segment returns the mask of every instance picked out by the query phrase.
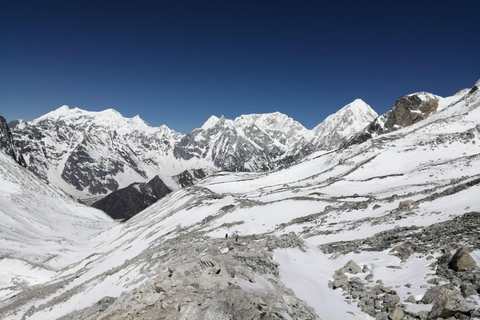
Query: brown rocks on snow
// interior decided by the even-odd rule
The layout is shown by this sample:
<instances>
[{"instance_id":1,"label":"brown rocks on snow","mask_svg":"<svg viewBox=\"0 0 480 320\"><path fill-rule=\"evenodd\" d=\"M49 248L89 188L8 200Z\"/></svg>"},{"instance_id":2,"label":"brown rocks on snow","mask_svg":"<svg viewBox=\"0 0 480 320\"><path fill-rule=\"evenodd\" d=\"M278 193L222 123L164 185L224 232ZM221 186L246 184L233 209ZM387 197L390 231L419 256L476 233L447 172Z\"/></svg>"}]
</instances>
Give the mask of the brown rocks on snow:
<instances>
[{"instance_id":1,"label":"brown rocks on snow","mask_svg":"<svg viewBox=\"0 0 480 320\"><path fill-rule=\"evenodd\" d=\"M405 201L400 201L399 204L398 208L403 209L409 208L415 201L413 200L403 200Z\"/></svg>"},{"instance_id":2,"label":"brown rocks on snow","mask_svg":"<svg viewBox=\"0 0 480 320\"><path fill-rule=\"evenodd\" d=\"M452 258L449 264L449 268L454 270L455 271L467 271L474 270L476 267L476 263L470 255L468 249L464 248L462 248L458 250L457 251Z\"/></svg>"},{"instance_id":3,"label":"brown rocks on snow","mask_svg":"<svg viewBox=\"0 0 480 320\"><path fill-rule=\"evenodd\" d=\"M346 273L347 272L353 274L362 273L362 270L358 264L357 264L352 260L351 260L347 262L343 268L337 270L336 273L337 275Z\"/></svg>"},{"instance_id":4,"label":"brown rocks on snow","mask_svg":"<svg viewBox=\"0 0 480 320\"><path fill-rule=\"evenodd\" d=\"M475 305L465 300L465 298L458 292L454 290L447 290L442 293L435 298L433 302L433 306L428 316L428 319L446 318L454 315L458 313L463 314L469 315L475 309Z\"/></svg>"},{"instance_id":5,"label":"brown rocks on snow","mask_svg":"<svg viewBox=\"0 0 480 320\"><path fill-rule=\"evenodd\" d=\"M403 309L399 308L401 307L396 306L390 314L389 317L390 320L401 320L403 319L405 314L403 310Z\"/></svg>"},{"instance_id":6,"label":"brown rocks on snow","mask_svg":"<svg viewBox=\"0 0 480 320\"><path fill-rule=\"evenodd\" d=\"M414 251L411 246L403 244L401 245L397 245L389 252L397 256L401 259L402 262L404 262L412 255Z\"/></svg>"}]
</instances>

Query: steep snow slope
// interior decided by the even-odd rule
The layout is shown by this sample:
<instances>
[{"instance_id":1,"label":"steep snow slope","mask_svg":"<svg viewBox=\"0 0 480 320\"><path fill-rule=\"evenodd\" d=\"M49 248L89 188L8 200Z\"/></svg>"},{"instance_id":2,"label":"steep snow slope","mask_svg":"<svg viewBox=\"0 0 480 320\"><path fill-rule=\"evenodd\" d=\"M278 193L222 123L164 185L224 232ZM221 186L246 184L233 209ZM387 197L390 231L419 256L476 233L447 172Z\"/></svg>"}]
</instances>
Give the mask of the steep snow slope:
<instances>
[{"instance_id":1,"label":"steep snow slope","mask_svg":"<svg viewBox=\"0 0 480 320\"><path fill-rule=\"evenodd\" d=\"M296 166L270 173L221 173L206 179L199 185L171 193L127 222L110 228L94 238L100 244L93 248L89 257L56 273L54 280L9 296L0 303L0 315L18 320L26 313L29 319L92 319L105 318L146 319L150 317L190 319L227 319L232 317L254 319L315 319L299 296L310 305L322 319L374 319L376 315L387 317L393 312L393 306L383 309L384 300L395 291L399 301L392 304L415 318L420 308L429 311L433 305L405 302L411 294L418 301L431 285L451 282L456 291L476 271L461 273L443 272L441 261L458 247L467 246L476 260L480 259L480 245L477 228L480 221L480 151L480 91L471 89L425 120L342 150L314 153ZM384 282L383 291L372 296L381 308L366 308L344 282L355 283L360 293L376 285L377 279ZM356 276L346 272L343 286L333 284L335 271L343 267L350 259L362 266ZM240 241L229 240L234 233L240 234ZM466 298L478 301L478 293Z\"/></svg>"},{"instance_id":2,"label":"steep snow slope","mask_svg":"<svg viewBox=\"0 0 480 320\"><path fill-rule=\"evenodd\" d=\"M0 296L7 294L13 294L22 287L46 281L62 268L84 258L89 255L96 241L94 236L115 224L108 216L99 210L89 208L75 202L56 188L43 182L32 173L21 167L5 154L0 151L0 275Z\"/></svg>"}]
</instances>

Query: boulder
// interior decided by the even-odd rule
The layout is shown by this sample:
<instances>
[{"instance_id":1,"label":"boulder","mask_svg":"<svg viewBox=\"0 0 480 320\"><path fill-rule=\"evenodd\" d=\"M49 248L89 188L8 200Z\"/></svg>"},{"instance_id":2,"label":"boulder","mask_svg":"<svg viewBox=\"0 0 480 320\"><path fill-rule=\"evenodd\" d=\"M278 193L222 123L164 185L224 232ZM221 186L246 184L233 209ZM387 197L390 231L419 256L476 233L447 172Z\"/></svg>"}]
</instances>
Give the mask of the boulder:
<instances>
[{"instance_id":1,"label":"boulder","mask_svg":"<svg viewBox=\"0 0 480 320\"><path fill-rule=\"evenodd\" d=\"M390 307L394 307L396 305L400 302L400 298L398 295L394 294L385 294L383 298L384 304L384 306Z\"/></svg>"},{"instance_id":2,"label":"boulder","mask_svg":"<svg viewBox=\"0 0 480 320\"><path fill-rule=\"evenodd\" d=\"M446 290L438 296L437 296L428 317L430 319L445 318L453 316L457 313L462 314L469 314L475 309L475 305L465 300L465 299L459 292L452 290Z\"/></svg>"},{"instance_id":3,"label":"boulder","mask_svg":"<svg viewBox=\"0 0 480 320\"><path fill-rule=\"evenodd\" d=\"M427 290L421 300L422 303L425 304L432 304L435 300L438 297L444 293L447 289L447 287L443 285L441 286L436 286L431 288Z\"/></svg>"},{"instance_id":4,"label":"boulder","mask_svg":"<svg viewBox=\"0 0 480 320\"><path fill-rule=\"evenodd\" d=\"M396 246L389 252L397 256L401 259L402 262L404 262L412 255L414 251L411 246L405 245L404 244Z\"/></svg>"},{"instance_id":5,"label":"boulder","mask_svg":"<svg viewBox=\"0 0 480 320\"><path fill-rule=\"evenodd\" d=\"M410 206L416 201L412 200L406 200L404 201L400 201L398 208L403 209L410 208Z\"/></svg>"},{"instance_id":6,"label":"boulder","mask_svg":"<svg viewBox=\"0 0 480 320\"><path fill-rule=\"evenodd\" d=\"M467 271L474 270L476 267L476 263L473 259L469 253L468 249L464 248L462 248L458 250L457 251L452 258L449 264L449 268L455 271Z\"/></svg>"},{"instance_id":7,"label":"boulder","mask_svg":"<svg viewBox=\"0 0 480 320\"><path fill-rule=\"evenodd\" d=\"M405 314L403 310L400 307L396 306L390 314L389 317L389 319L394 320L400 320L404 318Z\"/></svg>"},{"instance_id":8,"label":"boulder","mask_svg":"<svg viewBox=\"0 0 480 320\"><path fill-rule=\"evenodd\" d=\"M342 274L347 272L353 274L362 273L362 270L358 264L357 264L352 260L351 260L347 262L343 268L337 270L336 273L337 274Z\"/></svg>"}]
</instances>

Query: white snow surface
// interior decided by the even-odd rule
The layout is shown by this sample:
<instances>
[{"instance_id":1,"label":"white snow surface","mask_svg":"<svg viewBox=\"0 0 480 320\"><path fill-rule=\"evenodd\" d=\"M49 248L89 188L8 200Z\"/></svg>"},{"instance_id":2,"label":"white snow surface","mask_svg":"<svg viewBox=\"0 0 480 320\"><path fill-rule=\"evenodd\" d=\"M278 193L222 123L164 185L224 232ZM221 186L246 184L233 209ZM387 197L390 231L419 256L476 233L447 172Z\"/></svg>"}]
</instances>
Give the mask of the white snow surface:
<instances>
[{"instance_id":1,"label":"white snow surface","mask_svg":"<svg viewBox=\"0 0 480 320\"><path fill-rule=\"evenodd\" d=\"M413 285L408 291L420 300L428 280L434 276L426 257L413 255L403 263L388 250L352 252L342 256L323 253L318 246L332 242L363 239L384 231L406 226L427 227L467 213L480 211L480 187L478 183L447 195L435 197L453 186L461 186L480 177L480 96L478 91L472 94L462 90L462 95L447 98L451 103L423 121L343 150L314 153L298 164L285 169L267 173L217 173L193 187L175 191L123 224L112 221L100 211L78 204L57 188L43 182L0 153L0 306L22 290L22 286L55 282L75 274L79 276L57 291L25 303L6 315L9 319L19 319L32 305L39 306L72 289L82 287L65 300L35 313L28 319L54 319L92 305L104 296L116 297L150 280L142 277L141 269L151 267L147 264L126 264L153 245L187 232L203 233L211 237L223 238L226 233L242 236L267 233L277 235L294 232L305 242L305 252L297 248L275 249L274 260L279 264L280 280L313 308L322 319L373 319L362 312L355 304L346 303L341 291L329 289L328 284L336 270L352 260L372 271L374 281L381 278L386 285L395 288L403 301L408 297L406 282ZM401 200L415 200L410 214L397 219L391 216ZM242 117L237 121L270 123L269 117ZM117 120L120 128L121 122L114 111L105 111L105 124ZM73 110L61 107L47 117L62 117ZM371 198L375 200L366 206L354 206ZM478 263L480 256L478 250L471 253ZM214 117L205 127L215 126L217 121ZM99 276L108 271L108 278Z\"/></svg>"}]
</instances>

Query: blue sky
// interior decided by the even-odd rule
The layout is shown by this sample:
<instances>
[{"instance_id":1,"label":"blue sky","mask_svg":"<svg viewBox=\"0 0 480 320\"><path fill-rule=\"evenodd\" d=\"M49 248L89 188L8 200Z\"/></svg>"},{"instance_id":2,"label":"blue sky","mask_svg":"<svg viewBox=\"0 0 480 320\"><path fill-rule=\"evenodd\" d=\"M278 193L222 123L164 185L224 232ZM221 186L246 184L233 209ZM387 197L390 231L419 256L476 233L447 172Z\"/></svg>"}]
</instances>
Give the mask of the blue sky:
<instances>
[{"instance_id":1,"label":"blue sky","mask_svg":"<svg viewBox=\"0 0 480 320\"><path fill-rule=\"evenodd\" d=\"M197 1L151 1L147 0L115 1L43 1L0 0L0 114L10 120L21 118L31 120L64 104L88 110L116 109L128 118L138 114L152 126L164 124L175 130L186 133L203 124L211 114L233 118L242 114L281 111L311 129L327 116L357 98L362 98L379 113L385 113L400 96L417 91L427 91L444 96L453 94L459 89L472 86L480 77L480 32L479 23L480 1L397 1L363 0L341 1Z\"/></svg>"}]
</instances>

